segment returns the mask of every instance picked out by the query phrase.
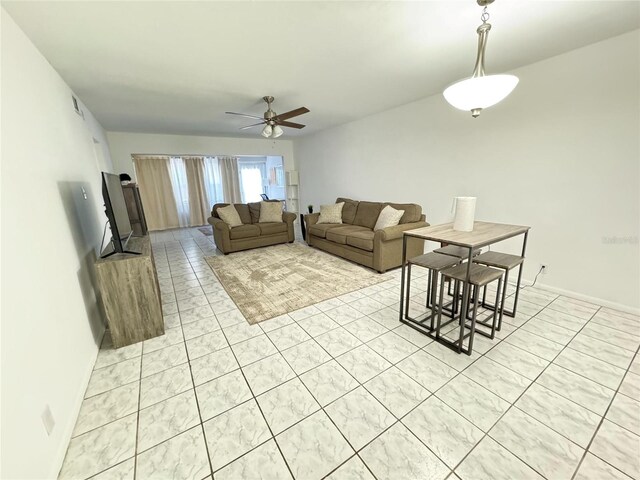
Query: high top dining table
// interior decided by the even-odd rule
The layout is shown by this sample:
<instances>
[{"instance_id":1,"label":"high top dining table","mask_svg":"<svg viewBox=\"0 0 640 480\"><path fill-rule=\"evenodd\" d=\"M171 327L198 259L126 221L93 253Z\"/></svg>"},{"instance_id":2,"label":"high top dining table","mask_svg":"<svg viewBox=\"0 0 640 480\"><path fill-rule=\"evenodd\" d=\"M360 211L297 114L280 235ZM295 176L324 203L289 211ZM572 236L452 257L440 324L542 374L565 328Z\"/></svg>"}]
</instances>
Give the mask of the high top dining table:
<instances>
[{"instance_id":1,"label":"high top dining table","mask_svg":"<svg viewBox=\"0 0 640 480\"><path fill-rule=\"evenodd\" d=\"M472 252L480 248L518 236L523 235L521 257L525 257L529 227L525 226L476 221L472 231L468 232L457 231L453 229L453 223L442 224L405 231L403 235L402 272L400 298L399 321L427 335L454 350L461 352L462 346L462 333L464 329L461 329L459 345L454 346L452 342L436 337L433 333L434 329L424 323L426 319L418 321L405 317L404 312L405 280L407 241L412 238L443 243L468 249L466 280L463 285L461 316L461 321L465 322L470 299L469 279L472 262ZM518 305L514 304L513 310L514 316ZM519 276L522 272L522 268L520 268Z\"/></svg>"}]
</instances>

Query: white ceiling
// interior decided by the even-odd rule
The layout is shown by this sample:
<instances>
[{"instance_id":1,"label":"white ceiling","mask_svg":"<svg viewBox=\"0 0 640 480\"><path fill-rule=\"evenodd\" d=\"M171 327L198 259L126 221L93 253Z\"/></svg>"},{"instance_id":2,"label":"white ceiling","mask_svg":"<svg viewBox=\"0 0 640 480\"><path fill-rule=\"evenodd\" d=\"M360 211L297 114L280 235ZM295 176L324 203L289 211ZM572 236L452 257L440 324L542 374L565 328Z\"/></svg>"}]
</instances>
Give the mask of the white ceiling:
<instances>
[{"instance_id":1,"label":"white ceiling","mask_svg":"<svg viewBox=\"0 0 640 480\"><path fill-rule=\"evenodd\" d=\"M259 128L241 132L237 128L253 121L223 114L227 110L262 115L265 109L261 97L268 94L276 97L274 108L278 113L306 105L312 112L291 120L307 124L301 132L286 128L286 136L310 133L400 105L440 92L448 84L470 74L475 60L476 34L481 8L472 0L444 0L425 2L238 2L131 2L1 1L5 8L108 131L121 131L212 135L258 135ZM638 28L640 24L640 4L636 1L539 1L499 0L489 7L492 25L487 52L487 73L503 72ZM604 59L593 59L595 69Z\"/></svg>"}]
</instances>

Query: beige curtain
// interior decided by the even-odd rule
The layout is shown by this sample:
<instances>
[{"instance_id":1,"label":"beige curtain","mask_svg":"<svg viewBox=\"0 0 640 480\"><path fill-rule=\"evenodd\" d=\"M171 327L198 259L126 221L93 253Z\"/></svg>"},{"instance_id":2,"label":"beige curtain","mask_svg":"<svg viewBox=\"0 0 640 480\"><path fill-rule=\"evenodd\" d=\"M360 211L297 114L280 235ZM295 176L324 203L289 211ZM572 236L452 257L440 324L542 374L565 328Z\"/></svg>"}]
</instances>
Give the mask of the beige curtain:
<instances>
[{"instance_id":1,"label":"beige curtain","mask_svg":"<svg viewBox=\"0 0 640 480\"><path fill-rule=\"evenodd\" d=\"M179 227L178 213L169 172L169 157L161 156L156 157L148 156L134 156L133 159L141 197L149 230L160 230Z\"/></svg>"},{"instance_id":2,"label":"beige curtain","mask_svg":"<svg viewBox=\"0 0 640 480\"><path fill-rule=\"evenodd\" d=\"M242 199L241 195L238 164L238 157L218 157L222 183L224 199L226 203L241 203Z\"/></svg>"},{"instance_id":3,"label":"beige curtain","mask_svg":"<svg viewBox=\"0 0 640 480\"><path fill-rule=\"evenodd\" d=\"M205 187L204 157L183 157L185 164L188 189L190 224L192 226L199 226L207 224L207 220L210 215L212 207L211 203L208 199Z\"/></svg>"}]
</instances>

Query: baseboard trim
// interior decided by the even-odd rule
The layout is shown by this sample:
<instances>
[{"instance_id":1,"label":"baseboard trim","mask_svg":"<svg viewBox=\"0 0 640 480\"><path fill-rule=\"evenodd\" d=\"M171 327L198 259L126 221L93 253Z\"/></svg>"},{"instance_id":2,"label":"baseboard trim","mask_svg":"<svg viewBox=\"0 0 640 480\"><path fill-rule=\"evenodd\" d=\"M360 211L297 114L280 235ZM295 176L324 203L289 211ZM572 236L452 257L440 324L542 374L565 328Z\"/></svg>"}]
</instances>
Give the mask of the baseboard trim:
<instances>
[{"instance_id":1,"label":"baseboard trim","mask_svg":"<svg viewBox=\"0 0 640 480\"><path fill-rule=\"evenodd\" d=\"M96 346L95 355L93 361L89 363L88 367L84 375L80 390L74 404L73 415L66 426L62 436L61 443L58 451L55 456L55 460L51 474L48 478L58 478L60 472L67 452L80 411L91 376L93 372L95 363L99 352L99 346ZM105 332L102 333L101 339Z\"/></svg>"},{"instance_id":2,"label":"baseboard trim","mask_svg":"<svg viewBox=\"0 0 640 480\"><path fill-rule=\"evenodd\" d=\"M640 308L633 307L603 299L564 289L540 283L536 283L535 288L539 288L554 293L578 299L586 302L595 304L630 314L640 315ZM531 285L533 281L523 279L522 284L525 285Z\"/></svg>"}]
</instances>

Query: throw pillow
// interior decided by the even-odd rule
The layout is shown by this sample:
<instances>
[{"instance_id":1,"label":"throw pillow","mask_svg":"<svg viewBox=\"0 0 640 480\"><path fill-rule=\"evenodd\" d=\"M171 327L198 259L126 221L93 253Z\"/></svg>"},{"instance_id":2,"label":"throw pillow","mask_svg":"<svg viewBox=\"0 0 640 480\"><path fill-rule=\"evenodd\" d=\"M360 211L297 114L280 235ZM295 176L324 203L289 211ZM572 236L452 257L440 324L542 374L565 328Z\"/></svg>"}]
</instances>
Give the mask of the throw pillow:
<instances>
[{"instance_id":1,"label":"throw pillow","mask_svg":"<svg viewBox=\"0 0 640 480\"><path fill-rule=\"evenodd\" d=\"M342 224L342 210L345 203L343 202L329 205L321 205L320 210L320 215L317 224Z\"/></svg>"},{"instance_id":2,"label":"throw pillow","mask_svg":"<svg viewBox=\"0 0 640 480\"><path fill-rule=\"evenodd\" d=\"M231 228L238 226L243 225L239 215L234 205L229 205L224 207L217 209L217 213L220 218Z\"/></svg>"},{"instance_id":3,"label":"throw pillow","mask_svg":"<svg viewBox=\"0 0 640 480\"><path fill-rule=\"evenodd\" d=\"M395 209L390 206L386 206L380 213L374 227L374 231L380 230L389 227L395 226L399 224L400 220L404 213L404 211Z\"/></svg>"},{"instance_id":4,"label":"throw pillow","mask_svg":"<svg viewBox=\"0 0 640 480\"><path fill-rule=\"evenodd\" d=\"M260 213L258 223L265 223L272 222L282 223L282 202L269 202L261 201L260 204Z\"/></svg>"}]
</instances>

